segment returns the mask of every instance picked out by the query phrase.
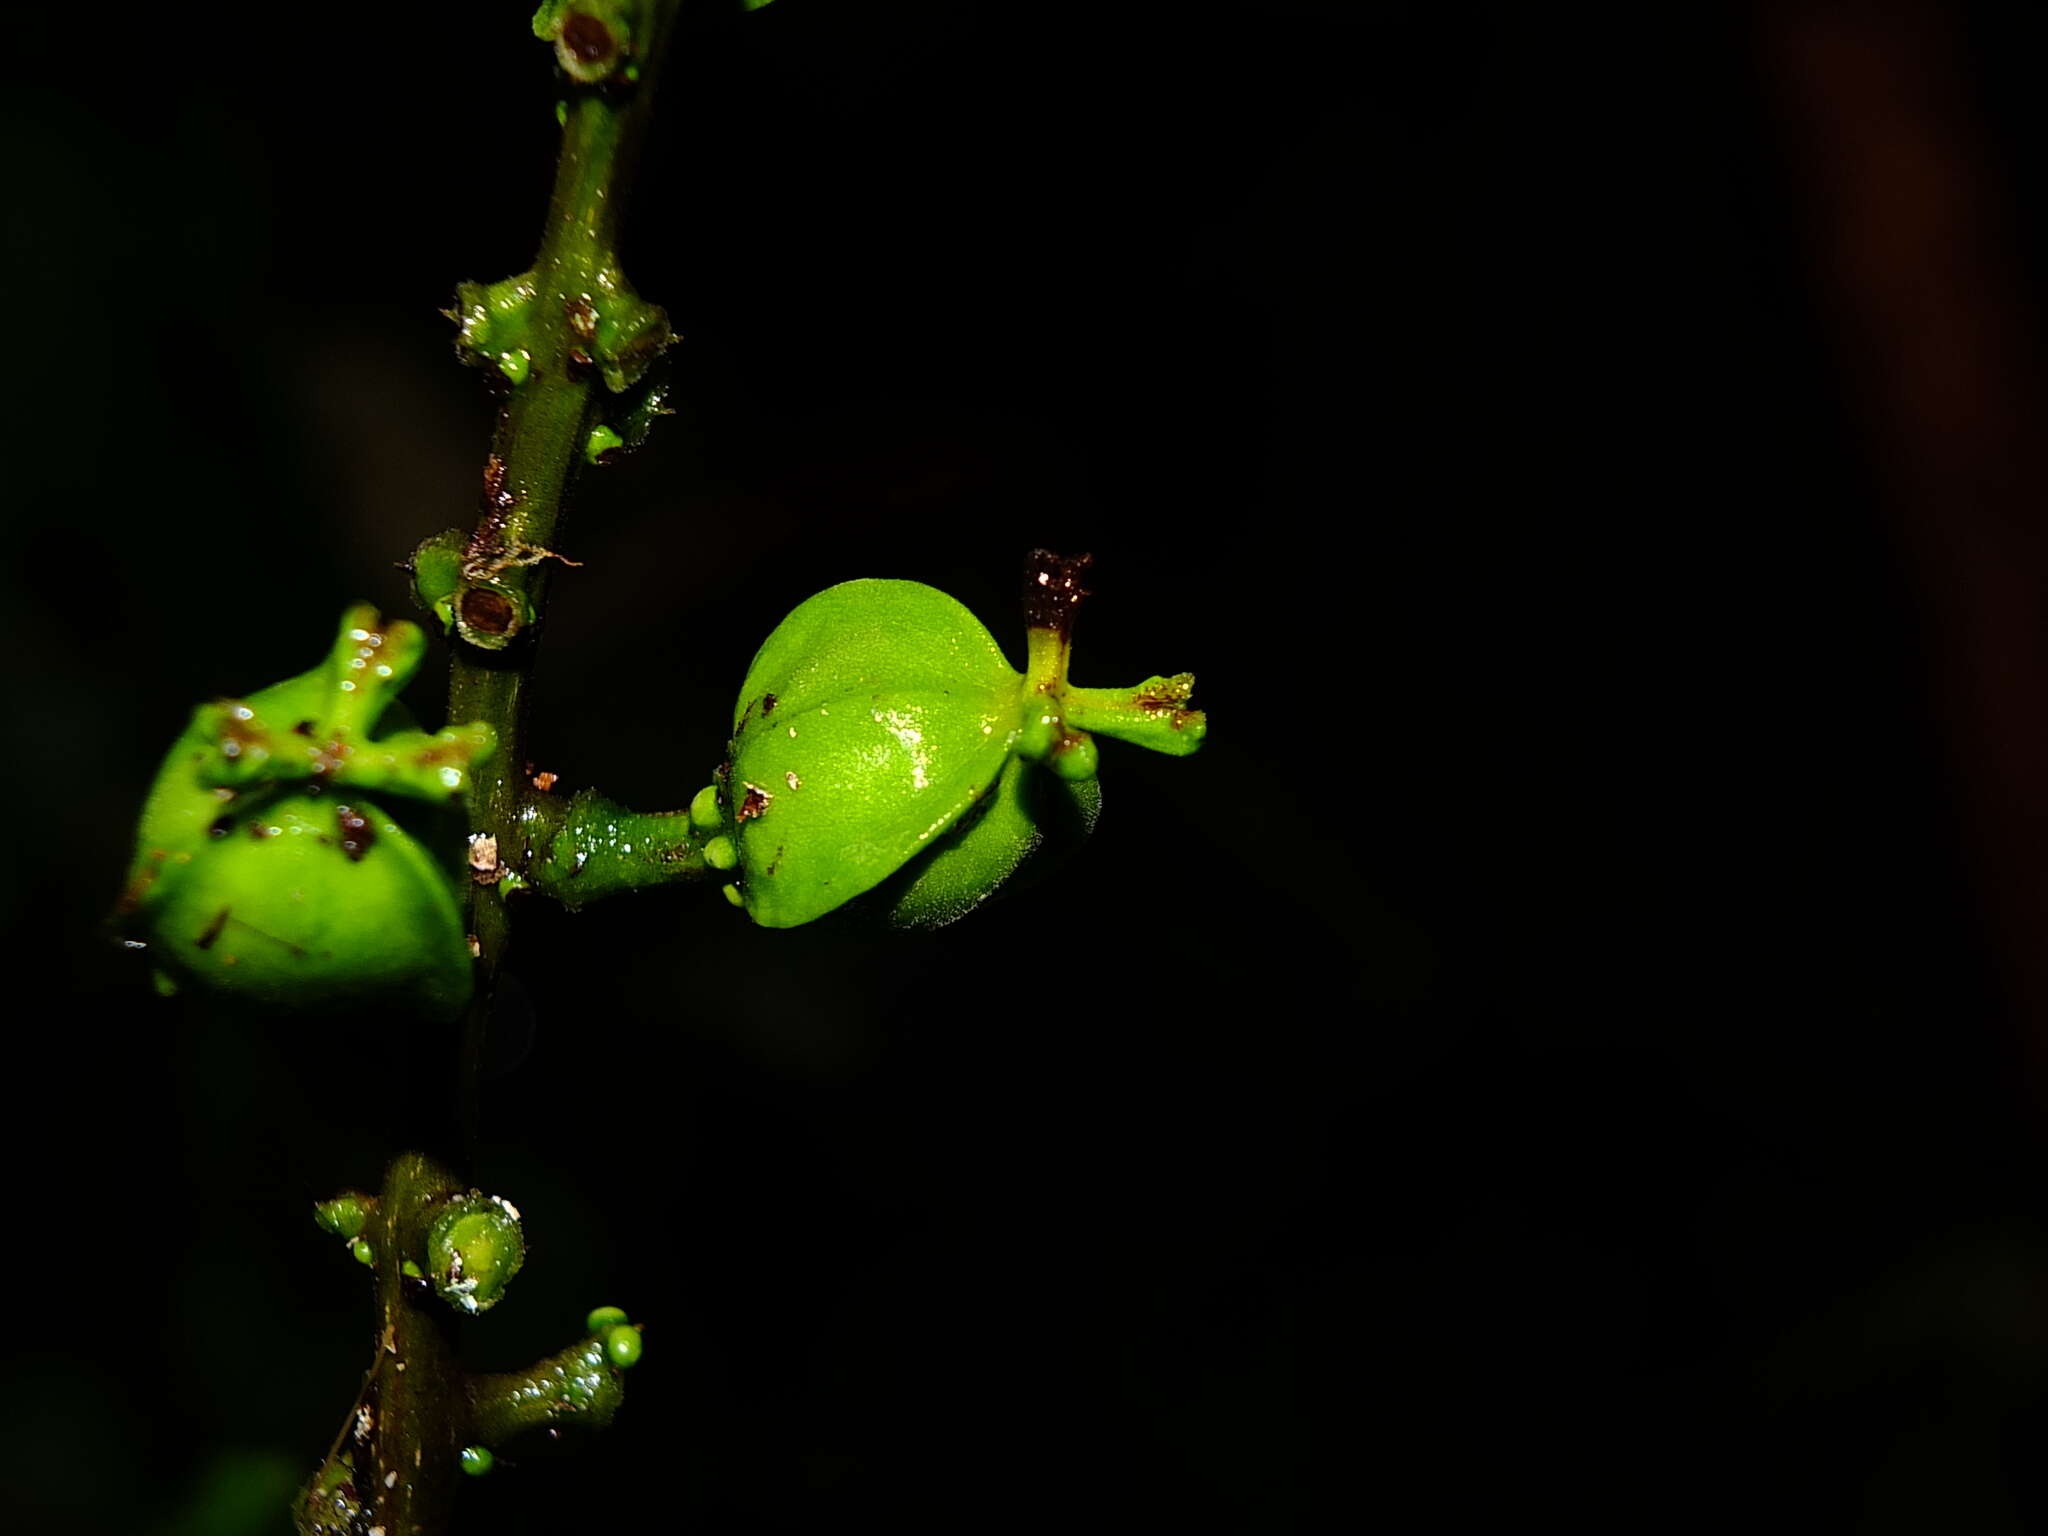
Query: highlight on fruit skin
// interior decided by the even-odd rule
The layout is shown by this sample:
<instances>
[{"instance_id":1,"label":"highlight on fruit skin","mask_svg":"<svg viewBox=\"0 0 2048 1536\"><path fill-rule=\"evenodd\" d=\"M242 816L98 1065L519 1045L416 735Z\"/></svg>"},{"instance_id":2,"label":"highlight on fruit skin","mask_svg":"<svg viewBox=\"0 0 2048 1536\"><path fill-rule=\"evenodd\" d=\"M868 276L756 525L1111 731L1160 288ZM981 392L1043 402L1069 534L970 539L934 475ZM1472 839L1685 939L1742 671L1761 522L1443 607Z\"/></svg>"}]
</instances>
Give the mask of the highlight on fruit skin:
<instances>
[{"instance_id":1,"label":"highlight on fruit skin","mask_svg":"<svg viewBox=\"0 0 2048 1536\"><path fill-rule=\"evenodd\" d=\"M466 799L476 764L495 749L494 733L481 723L428 734L416 729L395 696L420 665L426 641L416 625L385 621L367 604L348 610L326 659L307 673L246 696L201 705L162 763L140 819L135 852L115 920L129 947L147 950L162 992L191 989L272 1011L373 1007L432 1018L453 1015L470 997L472 966L460 908L457 857Z\"/></svg>"},{"instance_id":2,"label":"highlight on fruit skin","mask_svg":"<svg viewBox=\"0 0 2048 1536\"><path fill-rule=\"evenodd\" d=\"M1100 812L1096 734L1182 756L1200 747L1206 717L1187 707L1193 677L1153 678L1131 689L1080 689L1067 679L1074 612L1085 592L1077 579L1086 562L1035 551L1026 571L1027 662L1020 673L971 611L933 587L901 580L855 580L826 589L791 611L756 654L736 699L730 748L716 782L692 801L692 819L720 833L705 850L713 865L734 872L726 893L763 927L795 927L866 896L898 927L933 928L950 923L1086 837Z\"/></svg>"}]
</instances>

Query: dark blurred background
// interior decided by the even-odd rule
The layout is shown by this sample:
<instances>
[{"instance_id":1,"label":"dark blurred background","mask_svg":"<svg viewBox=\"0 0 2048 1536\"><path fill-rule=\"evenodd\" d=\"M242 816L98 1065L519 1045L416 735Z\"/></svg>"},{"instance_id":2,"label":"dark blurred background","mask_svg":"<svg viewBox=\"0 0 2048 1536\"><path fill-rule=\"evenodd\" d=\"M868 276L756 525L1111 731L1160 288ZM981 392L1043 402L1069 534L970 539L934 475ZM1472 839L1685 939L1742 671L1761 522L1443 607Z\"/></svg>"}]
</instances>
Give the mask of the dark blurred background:
<instances>
[{"instance_id":1,"label":"dark blurred background","mask_svg":"<svg viewBox=\"0 0 2048 1536\"><path fill-rule=\"evenodd\" d=\"M1333 1515L1421 1530L1544 1514L1643 1531L1775 1517L1821 1530L2006 1532L2048 1527L2048 1241L2041 1156L2048 1123L2048 616L2042 350L2044 22L1991 6L1456 7L1295 0L1219 9L784 0L759 14L702 4L676 44L630 226L627 271L679 328L677 412L641 455L588 481L562 536L533 731L539 765L642 806L681 805L706 778L751 650L796 600L859 574L935 582L1014 637L1013 583L1031 545L1097 556L1076 676L1100 684L1192 667L1213 738L1186 763L1107 747L1104 825L1065 875L928 939L751 930L708 890L526 916L477 1180L523 1207L533 1257L506 1304L464 1335L477 1366L508 1369L564 1342L600 1301L645 1321L648 1352L614 1430L466 1488L469 1525L501 1531L1330 1530ZM407 604L399 560L425 534L472 519L492 407L438 313L455 285L527 264L552 170L551 62L516 3L390 10L178 8L48 45L8 93L5 633L9 685L10 1255L20 1281L0 1392L0 1524L29 1532L267 1531L340 1422L369 1353L366 1277L311 1226L310 1200L379 1177L381 1064L357 1042L235 1029L159 1000L103 935L140 796L191 705L310 666L346 600Z\"/></svg>"}]
</instances>

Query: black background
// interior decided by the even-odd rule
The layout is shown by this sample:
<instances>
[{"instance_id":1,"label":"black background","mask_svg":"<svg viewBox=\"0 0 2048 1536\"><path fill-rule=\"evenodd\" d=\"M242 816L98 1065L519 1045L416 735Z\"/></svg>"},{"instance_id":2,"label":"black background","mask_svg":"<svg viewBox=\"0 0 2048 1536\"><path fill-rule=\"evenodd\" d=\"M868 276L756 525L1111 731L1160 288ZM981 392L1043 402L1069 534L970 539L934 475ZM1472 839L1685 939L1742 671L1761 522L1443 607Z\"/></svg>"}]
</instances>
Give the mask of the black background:
<instances>
[{"instance_id":1,"label":"black background","mask_svg":"<svg viewBox=\"0 0 2048 1536\"><path fill-rule=\"evenodd\" d=\"M1423 1530L1540 1513L1651 1530L1772 1513L1823 1529L2012 1531L2041 1524L2048 1269L2032 1015L2011 983L1962 790L1979 764L1950 741L1938 617L1835 332L1755 15L1708 5L1651 20L1519 6L1017 7L787 0L754 15L703 6L677 41L629 226L626 270L680 330L678 411L641 455L588 481L556 544L585 563L555 580L532 739L538 765L646 807L683 804L720 757L727 709L752 650L796 600L854 575L915 577L959 595L1006 641L1025 549L1095 553L1075 672L1088 684L1196 670L1212 742L1187 762L1104 746L1104 825L1065 874L930 939L751 929L708 891L525 914L514 969L534 1024L524 1058L489 1084L478 1181L524 1208L532 1259L504 1306L463 1334L473 1363L507 1369L567 1341L590 1305L618 1302L646 1324L647 1356L608 1435L464 1487L469 1524L521 1530L1331 1529L1339 1517ZM9 1328L0 1466L10 1530L243 1530L204 1489L289 1487L315 1465L368 1359L366 1280L306 1219L312 1198L378 1177L380 1062L356 1040L237 1029L158 999L103 934L141 793L192 704L303 670L351 598L405 611L404 553L473 512L492 407L437 313L454 286L527 264L552 170L551 63L520 6L167 11L129 31L47 37L8 117L7 910L22 1006L10 1046L11 1268L29 1289ZM1944 30L2032 293L2031 36L1979 20Z\"/></svg>"}]
</instances>

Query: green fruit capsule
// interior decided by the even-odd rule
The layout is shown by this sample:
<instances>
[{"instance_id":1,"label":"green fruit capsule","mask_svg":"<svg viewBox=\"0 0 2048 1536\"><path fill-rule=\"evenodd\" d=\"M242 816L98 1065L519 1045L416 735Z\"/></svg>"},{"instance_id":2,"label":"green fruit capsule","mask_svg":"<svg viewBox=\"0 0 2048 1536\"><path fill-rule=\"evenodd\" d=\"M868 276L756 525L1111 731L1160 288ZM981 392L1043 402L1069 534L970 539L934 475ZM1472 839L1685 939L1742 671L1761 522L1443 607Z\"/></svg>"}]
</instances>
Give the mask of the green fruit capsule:
<instances>
[{"instance_id":1,"label":"green fruit capsule","mask_svg":"<svg viewBox=\"0 0 2048 1536\"><path fill-rule=\"evenodd\" d=\"M118 914L125 929L149 947L163 991L187 986L271 1010L377 1008L438 1018L459 1011L470 993L472 968L458 897L456 858L472 767L494 745L488 727L470 726L428 735L412 727L394 698L423 655L424 636L410 623L383 623L373 609L361 606L346 614L330 657L313 671L240 699L202 706L164 761L142 815L135 856Z\"/></svg>"},{"instance_id":2,"label":"green fruit capsule","mask_svg":"<svg viewBox=\"0 0 2048 1536\"><path fill-rule=\"evenodd\" d=\"M790 928L870 893L894 925L929 929L962 917L1048 852L1077 845L1094 824L1100 802L1094 741L1068 717L1086 712L1090 729L1173 752L1193 751L1205 729L1200 713L1181 708L1192 679L1179 679L1170 705L1156 694L1160 680L1126 691L1070 689L1066 676L1078 563L1038 552L1027 571L1028 663L1020 674L971 611L940 591L912 581L860 580L829 588L793 610L756 654L736 702L732 743L715 802L731 846L706 853L715 868L736 867L738 903L762 926ZM1155 717L1164 708L1177 716L1163 726Z\"/></svg>"}]
</instances>

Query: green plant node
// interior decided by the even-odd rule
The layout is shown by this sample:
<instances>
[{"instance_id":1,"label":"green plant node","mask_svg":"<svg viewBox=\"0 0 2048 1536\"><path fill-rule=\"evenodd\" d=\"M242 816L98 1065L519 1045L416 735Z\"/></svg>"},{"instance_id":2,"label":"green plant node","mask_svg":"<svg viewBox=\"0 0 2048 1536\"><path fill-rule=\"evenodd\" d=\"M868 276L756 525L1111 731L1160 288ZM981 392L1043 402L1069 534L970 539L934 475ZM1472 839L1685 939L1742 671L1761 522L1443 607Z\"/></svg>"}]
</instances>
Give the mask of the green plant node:
<instances>
[{"instance_id":1,"label":"green plant node","mask_svg":"<svg viewBox=\"0 0 2048 1536\"><path fill-rule=\"evenodd\" d=\"M570 78L584 85L598 84L616 73L629 81L638 79L638 68L631 62L641 7L631 0L545 0L532 20L534 36L554 44L557 63Z\"/></svg>"}]
</instances>

